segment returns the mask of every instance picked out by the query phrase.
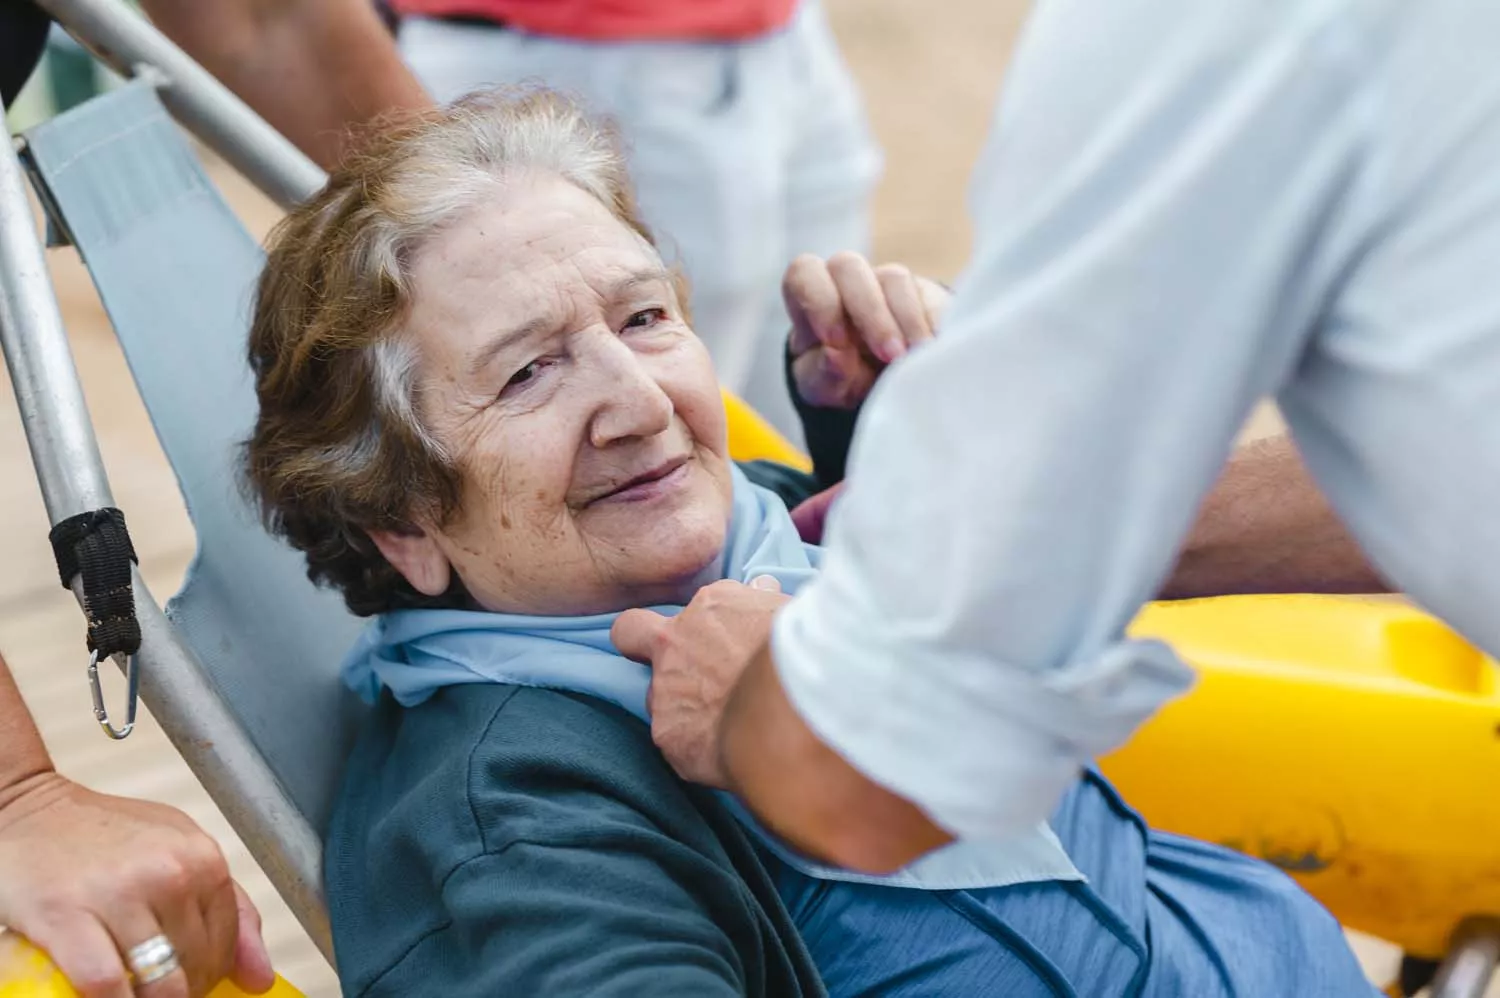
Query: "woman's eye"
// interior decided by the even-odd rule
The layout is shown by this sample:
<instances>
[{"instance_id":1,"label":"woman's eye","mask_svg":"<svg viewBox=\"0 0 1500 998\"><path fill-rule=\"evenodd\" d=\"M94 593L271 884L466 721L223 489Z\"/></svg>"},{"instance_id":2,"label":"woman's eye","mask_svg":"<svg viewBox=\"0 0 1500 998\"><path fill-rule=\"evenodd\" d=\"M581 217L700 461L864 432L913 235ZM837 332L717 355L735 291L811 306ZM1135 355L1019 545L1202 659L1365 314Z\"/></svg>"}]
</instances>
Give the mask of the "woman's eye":
<instances>
[{"instance_id":1,"label":"woman's eye","mask_svg":"<svg viewBox=\"0 0 1500 998\"><path fill-rule=\"evenodd\" d=\"M507 389L523 385L535 378L540 371L542 366L541 361L535 361L518 370L508 381L506 385Z\"/></svg>"},{"instance_id":2,"label":"woman's eye","mask_svg":"<svg viewBox=\"0 0 1500 998\"><path fill-rule=\"evenodd\" d=\"M649 328L666 318L666 310L659 308L652 308L636 312L630 316L623 327L622 332L628 330Z\"/></svg>"}]
</instances>

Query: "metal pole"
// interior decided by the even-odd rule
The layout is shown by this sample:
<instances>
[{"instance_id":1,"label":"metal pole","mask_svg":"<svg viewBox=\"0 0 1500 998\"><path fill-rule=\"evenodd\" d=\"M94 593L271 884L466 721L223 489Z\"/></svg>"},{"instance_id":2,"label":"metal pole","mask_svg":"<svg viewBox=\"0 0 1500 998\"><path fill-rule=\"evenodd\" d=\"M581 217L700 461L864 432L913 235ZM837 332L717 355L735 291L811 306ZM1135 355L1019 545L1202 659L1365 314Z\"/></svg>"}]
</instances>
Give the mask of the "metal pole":
<instances>
[{"instance_id":1,"label":"metal pole","mask_svg":"<svg viewBox=\"0 0 1500 998\"><path fill-rule=\"evenodd\" d=\"M0 153L0 337L48 515L52 523L79 513L114 505L51 283L26 187L23 169L13 145L8 142Z\"/></svg>"},{"instance_id":2,"label":"metal pole","mask_svg":"<svg viewBox=\"0 0 1500 998\"><path fill-rule=\"evenodd\" d=\"M115 70L128 78L138 75L142 66L150 66L166 79L160 93L165 106L183 124L283 208L289 208L313 195L327 179L322 170L243 102L140 15L116 0L36 0L53 18Z\"/></svg>"},{"instance_id":3,"label":"metal pole","mask_svg":"<svg viewBox=\"0 0 1500 998\"><path fill-rule=\"evenodd\" d=\"M1490 919L1468 923L1458 931L1456 944L1442 963L1432 984L1430 993L1433 998L1483 998L1500 962L1500 921Z\"/></svg>"},{"instance_id":4,"label":"metal pole","mask_svg":"<svg viewBox=\"0 0 1500 998\"><path fill-rule=\"evenodd\" d=\"M332 940L322 888L322 841L283 788L213 685L203 668L135 573L137 612L143 639L139 655L140 695L183 758L329 963L334 963Z\"/></svg>"},{"instance_id":5,"label":"metal pole","mask_svg":"<svg viewBox=\"0 0 1500 998\"><path fill-rule=\"evenodd\" d=\"M168 735L326 957L332 960L331 938L321 891L321 843L219 696L196 657L181 642L137 573L134 578L137 615L142 628L141 693ZM9 143L0 152L0 338L50 522L114 504L50 279L17 154Z\"/></svg>"}]
</instances>

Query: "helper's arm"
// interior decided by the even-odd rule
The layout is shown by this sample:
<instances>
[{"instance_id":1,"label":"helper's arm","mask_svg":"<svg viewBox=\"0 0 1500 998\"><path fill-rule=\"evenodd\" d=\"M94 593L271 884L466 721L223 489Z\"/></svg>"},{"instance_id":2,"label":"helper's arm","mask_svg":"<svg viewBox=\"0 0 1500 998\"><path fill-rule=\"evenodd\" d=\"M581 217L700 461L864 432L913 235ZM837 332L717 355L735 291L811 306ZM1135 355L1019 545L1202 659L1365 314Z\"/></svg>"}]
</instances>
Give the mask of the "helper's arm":
<instances>
[{"instance_id":1,"label":"helper's arm","mask_svg":"<svg viewBox=\"0 0 1500 998\"><path fill-rule=\"evenodd\" d=\"M1251 406L1294 372L1343 262L1337 249L1361 243L1363 217L1340 212L1367 147L1366 52L1353 8L1222 4L1211 13L1184 0L1116 4L1101 24L1098 6L1065 0L1039 10L1014 64L997 136L979 170L976 253L934 344L917 353L872 395L852 452L850 493L832 522L823 573L777 616L771 652L757 658L734 691L720 727L718 773L781 836L817 856L872 870L901 865L948 834L1001 837L1044 818L1085 761L1116 748L1155 708L1187 687L1191 675L1163 646L1122 636L1141 603L1159 592ZM674 766L695 769L663 735L682 720L663 703L652 728ZM658 682L682 641L656 638Z\"/></svg>"},{"instance_id":2,"label":"helper's arm","mask_svg":"<svg viewBox=\"0 0 1500 998\"><path fill-rule=\"evenodd\" d=\"M165 33L325 169L335 166L348 147L349 128L388 112L426 107L431 101L401 59L388 32L369 0L143 0L142 6Z\"/></svg>"},{"instance_id":3,"label":"helper's arm","mask_svg":"<svg viewBox=\"0 0 1500 998\"><path fill-rule=\"evenodd\" d=\"M1158 597L1165 600L1254 593L1375 593L1389 590L1314 482L1289 436L1278 436L1252 442L1235 451L1203 505L1174 570Z\"/></svg>"}]
</instances>

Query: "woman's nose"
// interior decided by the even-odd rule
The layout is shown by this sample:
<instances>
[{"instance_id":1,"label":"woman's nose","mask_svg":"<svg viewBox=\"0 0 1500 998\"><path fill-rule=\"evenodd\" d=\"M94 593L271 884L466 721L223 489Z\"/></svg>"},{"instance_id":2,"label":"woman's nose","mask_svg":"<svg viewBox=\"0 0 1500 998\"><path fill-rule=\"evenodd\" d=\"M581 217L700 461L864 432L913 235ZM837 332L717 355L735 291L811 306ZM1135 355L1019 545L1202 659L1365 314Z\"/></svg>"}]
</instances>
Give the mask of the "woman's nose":
<instances>
[{"instance_id":1,"label":"woman's nose","mask_svg":"<svg viewBox=\"0 0 1500 998\"><path fill-rule=\"evenodd\" d=\"M601 351L598 405L590 425L591 444L598 449L626 439L656 436L671 427L674 408L671 400L640 357L616 338Z\"/></svg>"}]
</instances>

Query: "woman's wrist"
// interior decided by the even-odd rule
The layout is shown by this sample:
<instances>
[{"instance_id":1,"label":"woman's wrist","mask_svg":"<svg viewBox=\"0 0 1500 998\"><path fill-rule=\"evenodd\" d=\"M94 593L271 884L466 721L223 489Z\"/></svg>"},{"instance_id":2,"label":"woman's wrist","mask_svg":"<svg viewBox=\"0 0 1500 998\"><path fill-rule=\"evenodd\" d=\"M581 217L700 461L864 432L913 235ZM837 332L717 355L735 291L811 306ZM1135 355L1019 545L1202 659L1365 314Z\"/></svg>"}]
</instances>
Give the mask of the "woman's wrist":
<instances>
[{"instance_id":1,"label":"woman's wrist","mask_svg":"<svg viewBox=\"0 0 1500 998\"><path fill-rule=\"evenodd\" d=\"M6 828L13 823L46 806L58 798L60 789L72 784L67 779L56 772L49 759L27 771L7 772L4 783L0 787L0 837L4 837Z\"/></svg>"},{"instance_id":2,"label":"woman's wrist","mask_svg":"<svg viewBox=\"0 0 1500 998\"><path fill-rule=\"evenodd\" d=\"M0 811L33 788L38 781L55 772L50 756L4 661L0 658Z\"/></svg>"}]
</instances>

